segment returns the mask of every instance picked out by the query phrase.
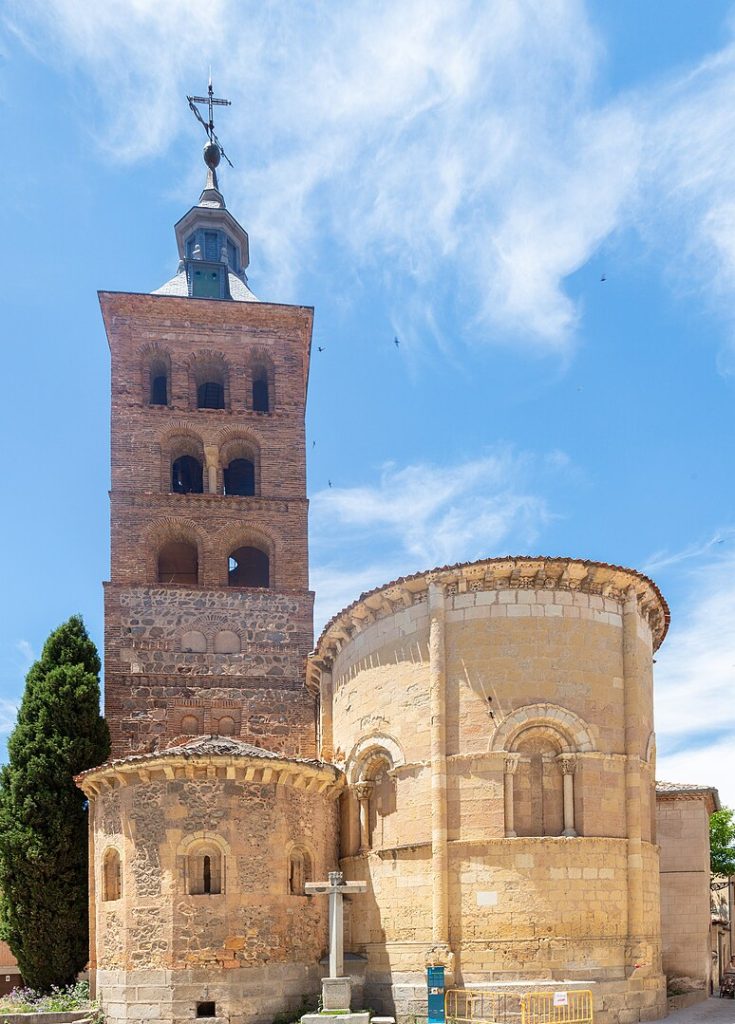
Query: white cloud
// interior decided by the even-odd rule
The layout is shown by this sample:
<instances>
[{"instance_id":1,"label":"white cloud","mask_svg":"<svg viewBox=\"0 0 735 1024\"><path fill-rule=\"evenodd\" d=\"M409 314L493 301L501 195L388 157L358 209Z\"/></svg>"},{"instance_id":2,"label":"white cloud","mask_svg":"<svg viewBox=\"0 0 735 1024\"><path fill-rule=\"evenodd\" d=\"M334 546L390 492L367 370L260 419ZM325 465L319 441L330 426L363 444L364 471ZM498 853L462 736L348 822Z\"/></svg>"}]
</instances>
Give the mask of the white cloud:
<instances>
[{"instance_id":1,"label":"white cloud","mask_svg":"<svg viewBox=\"0 0 735 1024\"><path fill-rule=\"evenodd\" d=\"M729 555L716 560L712 557L686 577L688 588L683 611L674 620L671 631L657 656L655 710L659 749L662 753L658 767L658 777L677 782L697 782L717 786L725 803L735 803L735 706L732 699L735 685L735 556Z\"/></svg>"},{"instance_id":2,"label":"white cloud","mask_svg":"<svg viewBox=\"0 0 735 1024\"><path fill-rule=\"evenodd\" d=\"M18 702L0 698L0 735L8 735L15 726L18 708Z\"/></svg>"},{"instance_id":3,"label":"white cloud","mask_svg":"<svg viewBox=\"0 0 735 1024\"><path fill-rule=\"evenodd\" d=\"M319 600L317 623L357 597L362 590L380 586L394 577L444 564L488 556L504 544L527 549L552 517L546 499L539 491L551 477L569 469L566 455L555 451L544 458L501 447L481 457L445 467L425 463L399 467L392 463L382 467L377 482L354 487L334 487L318 492L311 500L313 574ZM350 565L365 565L355 572L344 564L346 558Z\"/></svg>"},{"instance_id":4,"label":"white cloud","mask_svg":"<svg viewBox=\"0 0 735 1024\"><path fill-rule=\"evenodd\" d=\"M230 201L247 222L269 292L288 298L298 272L312 261L317 240L331 236L355 265L391 266L383 286L387 300L398 310L417 292L460 296L464 322L453 322L454 333L501 341L506 333L546 350L565 351L579 313L561 286L618 223L638 165L640 127L628 109L594 111L590 105L590 86L601 49L580 0L459 0L450 6L440 0L365 0L343 5L246 4L219 0L183 16L173 0L109 0L103 5L75 0L26 0L11 7L10 21L40 56L91 77L99 99L83 115L105 108L99 138L112 157L130 161L162 152L191 117L181 99L201 82L208 62L214 64L217 87L235 98L235 106L220 117L221 133L240 168L226 182ZM435 333L430 308L420 330ZM187 199L201 175L187 184Z\"/></svg>"},{"instance_id":5,"label":"white cloud","mask_svg":"<svg viewBox=\"0 0 735 1024\"><path fill-rule=\"evenodd\" d=\"M682 783L691 783L716 787L722 804L735 808L735 733L705 746L686 749L662 756L657 758L657 775L660 780Z\"/></svg>"}]
</instances>

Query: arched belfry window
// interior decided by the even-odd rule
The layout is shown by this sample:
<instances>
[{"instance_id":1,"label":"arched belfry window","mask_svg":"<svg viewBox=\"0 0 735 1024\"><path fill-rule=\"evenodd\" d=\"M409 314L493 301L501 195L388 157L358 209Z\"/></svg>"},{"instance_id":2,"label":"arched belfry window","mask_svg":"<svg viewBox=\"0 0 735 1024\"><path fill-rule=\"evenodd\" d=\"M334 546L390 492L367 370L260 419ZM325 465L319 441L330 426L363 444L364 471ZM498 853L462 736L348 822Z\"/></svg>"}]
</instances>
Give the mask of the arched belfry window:
<instances>
[{"instance_id":1,"label":"arched belfry window","mask_svg":"<svg viewBox=\"0 0 735 1024\"><path fill-rule=\"evenodd\" d=\"M220 849L212 842L207 842L196 846L188 855L187 864L188 894L193 895L213 895L220 894L223 890L223 858Z\"/></svg>"},{"instance_id":2,"label":"arched belfry window","mask_svg":"<svg viewBox=\"0 0 735 1024\"><path fill-rule=\"evenodd\" d=\"M250 546L244 546L237 549L230 554L228 562L228 585L234 587L266 588L270 586L270 566L268 554L258 548Z\"/></svg>"},{"instance_id":3,"label":"arched belfry window","mask_svg":"<svg viewBox=\"0 0 735 1024\"><path fill-rule=\"evenodd\" d=\"M195 493L199 494L203 493L203 469L201 461L192 455L183 455L172 462L171 492L182 494Z\"/></svg>"},{"instance_id":4,"label":"arched belfry window","mask_svg":"<svg viewBox=\"0 0 735 1024\"><path fill-rule=\"evenodd\" d=\"M220 353L209 351L204 351L193 357L190 367L190 399L197 409L212 409L216 410L226 408L228 397L227 393L228 385L228 369L226 361Z\"/></svg>"},{"instance_id":5,"label":"arched belfry window","mask_svg":"<svg viewBox=\"0 0 735 1024\"><path fill-rule=\"evenodd\" d=\"M148 403L152 406L166 406L170 404L170 366L168 356L159 353L151 358L148 368Z\"/></svg>"},{"instance_id":6,"label":"arched belfry window","mask_svg":"<svg viewBox=\"0 0 735 1024\"><path fill-rule=\"evenodd\" d=\"M158 556L157 569L158 583L165 584L196 585L198 581L198 556L196 544L186 541L168 541L160 550Z\"/></svg>"},{"instance_id":7,"label":"arched belfry window","mask_svg":"<svg viewBox=\"0 0 735 1024\"><path fill-rule=\"evenodd\" d=\"M103 860L103 901L114 901L120 899L122 886L121 877L121 864L119 852L115 848L110 848L105 853Z\"/></svg>"},{"instance_id":8,"label":"arched belfry window","mask_svg":"<svg viewBox=\"0 0 735 1024\"><path fill-rule=\"evenodd\" d=\"M197 386L197 407L200 409L225 409L223 382L218 381L206 381Z\"/></svg>"},{"instance_id":9,"label":"arched belfry window","mask_svg":"<svg viewBox=\"0 0 735 1024\"><path fill-rule=\"evenodd\" d=\"M224 468L224 495L255 496L255 467L253 462L246 458L235 458Z\"/></svg>"},{"instance_id":10,"label":"arched belfry window","mask_svg":"<svg viewBox=\"0 0 735 1024\"><path fill-rule=\"evenodd\" d=\"M253 369L252 388L252 407L253 411L266 413L270 411L270 393L267 369L263 367L257 367Z\"/></svg>"}]
</instances>

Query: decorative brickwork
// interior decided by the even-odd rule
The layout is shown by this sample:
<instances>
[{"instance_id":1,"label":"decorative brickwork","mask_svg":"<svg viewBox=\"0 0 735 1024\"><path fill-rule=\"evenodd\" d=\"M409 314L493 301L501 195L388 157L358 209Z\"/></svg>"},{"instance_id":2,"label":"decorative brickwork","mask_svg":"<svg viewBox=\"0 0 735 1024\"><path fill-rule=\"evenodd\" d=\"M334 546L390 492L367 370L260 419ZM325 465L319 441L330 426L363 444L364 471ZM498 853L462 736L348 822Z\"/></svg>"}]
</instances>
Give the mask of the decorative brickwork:
<instances>
[{"instance_id":1,"label":"decorative brickwork","mask_svg":"<svg viewBox=\"0 0 735 1024\"><path fill-rule=\"evenodd\" d=\"M202 731L232 730L252 743L301 757L315 754L315 697L304 688L303 667L312 643L312 595L308 590L304 412L312 313L306 308L103 292L100 298L112 356L112 403L111 580L106 587L105 699L115 755L154 748L197 722ZM263 553L268 564L268 588L232 586L231 556L245 549ZM254 495L224 494L224 469L238 457L253 462ZM184 456L201 466L201 493L173 493L172 464ZM199 408L202 388L221 387L224 408ZM268 413L253 411L255 378L267 392ZM217 715L224 702L235 702L238 714ZM154 378L166 377L155 396L167 402L152 404Z\"/></svg>"}]
</instances>

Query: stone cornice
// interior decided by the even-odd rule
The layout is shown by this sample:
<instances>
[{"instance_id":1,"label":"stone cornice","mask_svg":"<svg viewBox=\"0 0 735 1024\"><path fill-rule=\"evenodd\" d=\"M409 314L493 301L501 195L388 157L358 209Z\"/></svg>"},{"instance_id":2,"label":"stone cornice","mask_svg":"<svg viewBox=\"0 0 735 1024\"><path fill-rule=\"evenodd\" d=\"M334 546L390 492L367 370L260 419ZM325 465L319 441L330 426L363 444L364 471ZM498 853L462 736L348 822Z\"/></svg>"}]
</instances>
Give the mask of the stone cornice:
<instances>
[{"instance_id":1,"label":"stone cornice","mask_svg":"<svg viewBox=\"0 0 735 1024\"><path fill-rule=\"evenodd\" d=\"M640 615L651 627L655 650L659 647L667 632L670 616L668 605L654 582L636 570L610 564L572 558L519 556L487 559L437 568L398 579L365 593L331 619L324 628L310 659L309 673L317 682L322 669L330 669L335 657L346 643L377 619L392 615L410 606L427 600L429 584L438 583L448 594L514 589L579 592L617 600L622 602L634 592Z\"/></svg>"},{"instance_id":2,"label":"stone cornice","mask_svg":"<svg viewBox=\"0 0 735 1024\"><path fill-rule=\"evenodd\" d=\"M76 785L89 797L98 796L106 791L157 781L221 779L244 783L285 785L304 792L323 794L335 799L344 787L344 776L333 765L282 758L269 753L248 755L201 755L194 757L163 752L156 754L136 755L108 763L75 776Z\"/></svg>"}]
</instances>

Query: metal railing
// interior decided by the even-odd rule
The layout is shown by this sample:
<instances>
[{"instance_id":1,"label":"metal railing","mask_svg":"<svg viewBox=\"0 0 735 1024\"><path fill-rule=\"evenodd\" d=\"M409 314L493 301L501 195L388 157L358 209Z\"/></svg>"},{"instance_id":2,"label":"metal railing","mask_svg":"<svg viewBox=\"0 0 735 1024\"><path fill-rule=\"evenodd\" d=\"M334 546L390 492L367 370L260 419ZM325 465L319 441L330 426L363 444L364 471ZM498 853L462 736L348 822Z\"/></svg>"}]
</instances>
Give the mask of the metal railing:
<instances>
[{"instance_id":1,"label":"metal railing","mask_svg":"<svg viewBox=\"0 0 735 1024\"><path fill-rule=\"evenodd\" d=\"M573 990L539 991L523 993L475 989L447 989L445 996L445 1015L447 1024L593 1024L593 999L591 990Z\"/></svg>"}]
</instances>

